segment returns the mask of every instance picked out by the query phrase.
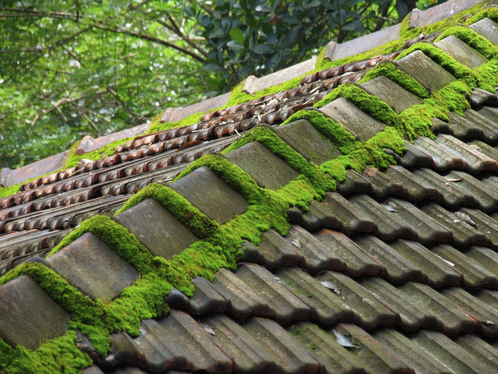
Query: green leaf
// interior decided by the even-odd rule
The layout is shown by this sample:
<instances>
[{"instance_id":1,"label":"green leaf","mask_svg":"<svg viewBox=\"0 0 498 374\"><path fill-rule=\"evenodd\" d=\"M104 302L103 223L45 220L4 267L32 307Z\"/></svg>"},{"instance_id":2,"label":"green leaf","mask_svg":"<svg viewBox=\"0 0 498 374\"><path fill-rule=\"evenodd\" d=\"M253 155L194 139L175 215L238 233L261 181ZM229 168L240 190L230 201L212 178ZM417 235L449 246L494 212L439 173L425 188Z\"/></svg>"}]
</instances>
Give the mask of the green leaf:
<instances>
[{"instance_id":1,"label":"green leaf","mask_svg":"<svg viewBox=\"0 0 498 374\"><path fill-rule=\"evenodd\" d=\"M240 53L244 50L244 46L241 44L237 42L232 40L227 43L227 46L231 48L234 51L238 53Z\"/></svg>"},{"instance_id":2,"label":"green leaf","mask_svg":"<svg viewBox=\"0 0 498 374\"><path fill-rule=\"evenodd\" d=\"M245 36L241 29L236 27L232 28L231 28L229 33L232 39L236 42L240 44L243 44L245 40Z\"/></svg>"},{"instance_id":3,"label":"green leaf","mask_svg":"<svg viewBox=\"0 0 498 374\"><path fill-rule=\"evenodd\" d=\"M303 5L304 8L307 9L308 9L320 6L322 3L322 1L318 0L312 0L308 3Z\"/></svg>"},{"instance_id":4,"label":"green leaf","mask_svg":"<svg viewBox=\"0 0 498 374\"><path fill-rule=\"evenodd\" d=\"M271 53L273 52L273 48L267 45L263 44L260 44L256 45L253 51L258 54L266 54Z\"/></svg>"}]
</instances>

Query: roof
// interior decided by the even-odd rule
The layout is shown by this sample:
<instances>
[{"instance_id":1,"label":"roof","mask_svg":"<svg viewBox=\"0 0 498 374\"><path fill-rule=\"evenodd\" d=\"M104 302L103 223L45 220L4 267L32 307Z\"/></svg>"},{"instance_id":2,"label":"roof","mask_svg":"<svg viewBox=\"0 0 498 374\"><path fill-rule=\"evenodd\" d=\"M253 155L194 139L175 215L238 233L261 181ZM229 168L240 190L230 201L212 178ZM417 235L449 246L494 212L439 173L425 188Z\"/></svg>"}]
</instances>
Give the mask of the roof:
<instances>
[{"instance_id":1,"label":"roof","mask_svg":"<svg viewBox=\"0 0 498 374\"><path fill-rule=\"evenodd\" d=\"M0 372L163 373L473 373L497 372L498 326L498 113L497 78L498 54L497 9L476 2L452 1L421 13L416 11L408 20L412 27L430 26L462 10L473 15L459 16L468 26L448 27L407 41L401 50L312 72L321 57L267 77L247 79L243 89L251 95L294 78L298 86L223 108L231 99L227 94L184 109L167 109L161 119L164 123L180 121L192 114L201 120L191 125L145 134L150 124L104 139L83 139L75 153L92 152L111 141L136 136L105 157L44 176L64 164L67 153L18 170L2 170L3 184L9 186L35 177L17 193L0 200ZM322 55L333 61L397 41L404 24L340 45L330 43Z\"/></svg>"}]
</instances>

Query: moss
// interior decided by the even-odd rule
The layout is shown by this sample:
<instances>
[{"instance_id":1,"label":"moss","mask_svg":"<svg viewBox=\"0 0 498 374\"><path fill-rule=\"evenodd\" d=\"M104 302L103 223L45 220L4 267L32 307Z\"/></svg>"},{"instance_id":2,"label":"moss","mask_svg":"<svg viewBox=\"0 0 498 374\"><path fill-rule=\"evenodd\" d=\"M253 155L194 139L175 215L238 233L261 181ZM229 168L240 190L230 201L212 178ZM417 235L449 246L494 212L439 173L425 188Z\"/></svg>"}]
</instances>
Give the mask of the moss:
<instances>
[{"instance_id":1,"label":"moss","mask_svg":"<svg viewBox=\"0 0 498 374\"><path fill-rule=\"evenodd\" d=\"M67 161L64 167L59 170L64 170L78 165L78 163L84 159L94 161L113 155L116 147L125 143L133 139L133 137L129 137L124 139L118 140L96 150L85 153L81 155L77 155L75 152L71 151Z\"/></svg>"},{"instance_id":2,"label":"moss","mask_svg":"<svg viewBox=\"0 0 498 374\"><path fill-rule=\"evenodd\" d=\"M300 178L307 178L317 192L316 198L321 199L327 190L335 190L335 183L324 175L320 170L318 166L313 163L308 163L304 157L302 156L286 143L272 130L266 127L256 127L242 137L238 142L233 144L224 151L225 154L235 149L239 148L248 143L255 140L259 142L301 174Z\"/></svg>"},{"instance_id":3,"label":"moss","mask_svg":"<svg viewBox=\"0 0 498 374\"><path fill-rule=\"evenodd\" d=\"M74 344L77 340L75 331L70 331L63 336L51 340L44 343L37 349L31 352L19 345L13 348L0 339L0 372L7 374L42 374L65 373L72 374L81 373L82 369L91 365L92 361L89 356L81 352Z\"/></svg>"},{"instance_id":4,"label":"moss","mask_svg":"<svg viewBox=\"0 0 498 374\"><path fill-rule=\"evenodd\" d=\"M0 198L1 198L14 195L16 193L20 190L20 188L25 182L12 186L8 187L0 187Z\"/></svg>"},{"instance_id":5,"label":"moss","mask_svg":"<svg viewBox=\"0 0 498 374\"><path fill-rule=\"evenodd\" d=\"M341 96L351 102L361 110L375 119L389 126L395 127L400 131L402 135L410 140L414 139L416 135L410 127L405 126L405 123L398 120L398 116L391 107L375 96L369 94L358 86L354 84L348 83L338 87L328 94L325 98L314 105L317 108L321 108Z\"/></svg>"},{"instance_id":6,"label":"moss","mask_svg":"<svg viewBox=\"0 0 498 374\"><path fill-rule=\"evenodd\" d=\"M317 58L315 65L315 70L320 69L320 65L321 67L324 63L325 54L327 49L327 45L325 45L321 50L318 55Z\"/></svg>"},{"instance_id":7,"label":"moss","mask_svg":"<svg viewBox=\"0 0 498 374\"><path fill-rule=\"evenodd\" d=\"M494 14L491 8L483 9L484 4L480 3L470 9L466 10L451 17L435 23L425 26L408 30L407 27L402 27L400 34L404 40L408 40L416 38L421 34L429 34L445 30L454 25L459 24L472 24L478 20Z\"/></svg>"},{"instance_id":8,"label":"moss","mask_svg":"<svg viewBox=\"0 0 498 374\"><path fill-rule=\"evenodd\" d=\"M195 207L186 199L170 187L152 183L140 191L127 201L117 213L118 214L129 209L144 200L149 198L153 199L162 205L166 209L179 221L191 231L196 236L201 239L205 239L211 236L218 228L218 224L210 219Z\"/></svg>"},{"instance_id":9,"label":"moss","mask_svg":"<svg viewBox=\"0 0 498 374\"><path fill-rule=\"evenodd\" d=\"M340 150L345 147L350 147L352 142L355 142L355 137L342 126L318 111L314 110L303 110L295 113L280 125L282 126L295 121L303 119L311 123L316 130L332 142Z\"/></svg>"},{"instance_id":10,"label":"moss","mask_svg":"<svg viewBox=\"0 0 498 374\"><path fill-rule=\"evenodd\" d=\"M494 7L489 7L480 10L476 12L472 12L474 13L474 15L466 20L465 24L470 25L480 20L485 18L489 18L495 22L498 22L498 8ZM480 4L480 7L482 7L482 4ZM473 8L477 10L477 7Z\"/></svg>"},{"instance_id":11,"label":"moss","mask_svg":"<svg viewBox=\"0 0 498 374\"><path fill-rule=\"evenodd\" d=\"M475 68L475 72L480 74L484 81L481 83L480 87L492 93L496 93L495 92L494 86L498 86L498 59L494 59L476 69Z\"/></svg>"},{"instance_id":12,"label":"moss","mask_svg":"<svg viewBox=\"0 0 498 374\"><path fill-rule=\"evenodd\" d=\"M459 63L452 57L447 54L433 45L428 43L417 43L400 54L395 60L398 60L417 50L419 50L434 61L459 80L461 80L468 84L472 88L476 88L478 81L478 77L467 67Z\"/></svg>"},{"instance_id":13,"label":"moss","mask_svg":"<svg viewBox=\"0 0 498 374\"><path fill-rule=\"evenodd\" d=\"M174 182L180 179L201 167L206 166L243 197L247 200L249 204L257 204L261 201L263 189L259 187L252 177L251 177L239 167L220 155L207 155L195 161L185 170L181 174L175 178Z\"/></svg>"},{"instance_id":14,"label":"moss","mask_svg":"<svg viewBox=\"0 0 498 374\"><path fill-rule=\"evenodd\" d=\"M139 242L137 238L124 227L115 222L108 217L98 215L82 222L81 225L72 231L49 253L48 257L53 255L85 233L90 232L96 235L106 244L117 252L124 259L137 268L140 273L148 273L150 269L152 257L146 248Z\"/></svg>"},{"instance_id":15,"label":"moss","mask_svg":"<svg viewBox=\"0 0 498 374\"><path fill-rule=\"evenodd\" d=\"M400 40L395 40L378 47L373 48L365 52L357 54L353 56L342 58L337 60L331 61L324 59L319 66L317 63L315 71L319 71L327 69L333 67L355 62L366 60L376 56L382 55L398 51L403 48L404 41Z\"/></svg>"},{"instance_id":16,"label":"moss","mask_svg":"<svg viewBox=\"0 0 498 374\"><path fill-rule=\"evenodd\" d=\"M445 38L451 35L453 35L474 49L484 57L489 60L498 58L498 49L495 45L485 38L473 30L469 28L461 26L455 26L450 28L443 32L436 40L436 42Z\"/></svg>"},{"instance_id":17,"label":"moss","mask_svg":"<svg viewBox=\"0 0 498 374\"><path fill-rule=\"evenodd\" d=\"M375 78L379 76L384 76L388 78L402 87L409 92L421 98L428 98L429 94L427 91L417 80L400 69L397 68L393 63L389 62L385 62L378 65L373 69L369 71L359 83L363 83Z\"/></svg>"}]
</instances>

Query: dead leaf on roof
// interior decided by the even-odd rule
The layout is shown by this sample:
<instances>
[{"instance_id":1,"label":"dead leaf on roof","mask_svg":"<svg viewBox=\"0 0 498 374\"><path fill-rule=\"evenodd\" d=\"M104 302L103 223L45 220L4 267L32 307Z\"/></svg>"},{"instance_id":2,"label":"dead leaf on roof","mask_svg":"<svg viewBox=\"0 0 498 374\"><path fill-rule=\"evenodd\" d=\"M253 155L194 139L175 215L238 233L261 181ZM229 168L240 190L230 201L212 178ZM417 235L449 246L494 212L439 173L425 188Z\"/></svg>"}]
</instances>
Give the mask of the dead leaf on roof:
<instances>
[{"instance_id":1,"label":"dead leaf on roof","mask_svg":"<svg viewBox=\"0 0 498 374\"><path fill-rule=\"evenodd\" d=\"M355 346L350 338L337 331L334 329L333 331L337 341L341 346L349 348L356 348L356 346Z\"/></svg>"}]
</instances>

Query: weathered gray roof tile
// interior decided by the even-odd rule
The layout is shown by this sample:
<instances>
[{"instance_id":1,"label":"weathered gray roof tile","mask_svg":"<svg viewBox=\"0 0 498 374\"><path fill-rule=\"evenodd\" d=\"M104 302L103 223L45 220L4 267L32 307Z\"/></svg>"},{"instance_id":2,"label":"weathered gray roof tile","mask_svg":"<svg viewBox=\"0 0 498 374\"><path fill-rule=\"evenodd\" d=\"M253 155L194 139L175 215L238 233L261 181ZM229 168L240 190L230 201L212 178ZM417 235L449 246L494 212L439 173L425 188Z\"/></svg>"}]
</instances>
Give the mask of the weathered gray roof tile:
<instances>
[{"instance_id":1,"label":"weathered gray roof tile","mask_svg":"<svg viewBox=\"0 0 498 374\"><path fill-rule=\"evenodd\" d=\"M485 18L469 26L472 29L483 36L490 41L496 45L498 45L498 26L495 22L488 18Z\"/></svg>"},{"instance_id":2,"label":"weathered gray roof tile","mask_svg":"<svg viewBox=\"0 0 498 374\"><path fill-rule=\"evenodd\" d=\"M454 303L471 316L477 321L477 331L481 332L485 336L494 338L498 337L498 310L476 298L467 292L460 288L450 288L441 291L441 294Z\"/></svg>"},{"instance_id":3,"label":"weathered gray roof tile","mask_svg":"<svg viewBox=\"0 0 498 374\"><path fill-rule=\"evenodd\" d=\"M438 170L457 169L465 170L468 166L467 162L450 150L445 147L441 144L434 141L426 137L419 137L414 141L414 145L418 148L425 153L429 154L432 158L435 166Z\"/></svg>"},{"instance_id":4,"label":"weathered gray roof tile","mask_svg":"<svg viewBox=\"0 0 498 374\"><path fill-rule=\"evenodd\" d=\"M242 147L227 154L226 158L238 166L251 176L256 181L260 187L267 188L275 190L287 185L290 181L295 179L299 174L296 170L292 169L288 164L274 154L259 142L251 142Z\"/></svg>"},{"instance_id":5,"label":"weathered gray roof tile","mask_svg":"<svg viewBox=\"0 0 498 374\"><path fill-rule=\"evenodd\" d=\"M411 239L415 239L416 235L413 230L412 227L405 222L397 219L396 215L392 211L389 206L380 204L370 197L366 195L357 195L349 199L350 202L359 209L365 212L375 223L377 229L373 232L383 240L392 240L398 238Z\"/></svg>"},{"instance_id":6,"label":"weathered gray roof tile","mask_svg":"<svg viewBox=\"0 0 498 374\"><path fill-rule=\"evenodd\" d=\"M167 259L171 259L175 255L180 253L194 242L199 239L194 235L168 211L157 202L151 199L147 199L123 212L115 216L114 220L121 224L137 237L138 240L150 251L153 256L160 256Z\"/></svg>"},{"instance_id":7,"label":"weathered gray roof tile","mask_svg":"<svg viewBox=\"0 0 498 374\"><path fill-rule=\"evenodd\" d=\"M400 181L392 178L387 174L381 171L376 168L367 166L364 171L363 175L365 179L369 180L372 186L373 196L374 197L379 200L383 199L389 196L406 196L408 193Z\"/></svg>"},{"instance_id":8,"label":"weathered gray roof tile","mask_svg":"<svg viewBox=\"0 0 498 374\"><path fill-rule=\"evenodd\" d=\"M105 304L120 294L123 289L131 285L135 282L139 275L138 271L121 257L94 234L87 232L70 244L52 256L47 259L47 264L54 270L67 280L69 284L77 288L84 294L93 298L98 298Z\"/></svg>"},{"instance_id":9,"label":"weathered gray roof tile","mask_svg":"<svg viewBox=\"0 0 498 374\"><path fill-rule=\"evenodd\" d=\"M436 201L442 198L441 192L436 188L403 167L399 165L394 165L387 168L384 173L401 184L406 192L406 197L409 201L416 202L424 200L432 200Z\"/></svg>"},{"instance_id":10,"label":"weathered gray roof tile","mask_svg":"<svg viewBox=\"0 0 498 374\"><path fill-rule=\"evenodd\" d=\"M352 353L355 357L369 373L376 374L399 374L404 373L411 374L415 372L389 350L382 347L374 338L359 327L351 324L338 324L333 330L329 330L329 334L334 335L334 332L338 333L348 339L353 341L356 348L351 348L348 352Z\"/></svg>"},{"instance_id":11,"label":"weathered gray roof tile","mask_svg":"<svg viewBox=\"0 0 498 374\"><path fill-rule=\"evenodd\" d=\"M419 81L425 87L432 91L436 91L442 88L456 80L456 78L420 51L415 51L397 61L399 68Z\"/></svg>"},{"instance_id":12,"label":"weathered gray roof tile","mask_svg":"<svg viewBox=\"0 0 498 374\"><path fill-rule=\"evenodd\" d=\"M473 246L464 252L467 258L476 262L482 267L491 273L496 277L498 277L498 253L489 248L485 247L477 246ZM495 288L493 284L484 286L487 288Z\"/></svg>"},{"instance_id":13,"label":"weathered gray roof tile","mask_svg":"<svg viewBox=\"0 0 498 374\"><path fill-rule=\"evenodd\" d=\"M179 346L183 352L188 352L186 357L188 364L184 370L201 371L206 371L210 373L219 374L232 373L233 363L210 339L208 334L202 326L186 313L173 310L171 310L169 315L165 318L159 321L160 333L164 339L169 339ZM174 367L171 369L183 370L178 367Z\"/></svg>"},{"instance_id":14,"label":"weathered gray roof tile","mask_svg":"<svg viewBox=\"0 0 498 374\"><path fill-rule=\"evenodd\" d=\"M317 238L339 257L346 266L345 273L351 276L372 275L378 275L383 267L371 257L355 243L345 235L339 232L326 229L323 229L313 235Z\"/></svg>"},{"instance_id":15,"label":"weathered gray roof tile","mask_svg":"<svg viewBox=\"0 0 498 374\"><path fill-rule=\"evenodd\" d=\"M468 164L468 170L470 173L477 174L483 171L494 171L498 170L498 166L497 161L484 154L474 147L469 146L465 143L450 135L439 134L435 141L445 147L453 153L454 153L462 159Z\"/></svg>"},{"instance_id":16,"label":"weathered gray roof tile","mask_svg":"<svg viewBox=\"0 0 498 374\"><path fill-rule=\"evenodd\" d=\"M227 308L228 301L216 291L208 280L202 277L197 277L192 280L195 287L194 294L190 300L190 305L189 312L194 315L203 315L209 313L214 313L223 314Z\"/></svg>"},{"instance_id":17,"label":"weathered gray roof tile","mask_svg":"<svg viewBox=\"0 0 498 374\"><path fill-rule=\"evenodd\" d=\"M303 255L297 251L298 248L292 245L291 242L281 236L273 230L268 231L263 233L261 244L257 247L256 247L249 243L245 244L247 248L252 249L257 248L257 251L262 254L265 267L269 269L278 269L285 266L296 266L304 263Z\"/></svg>"},{"instance_id":18,"label":"weathered gray roof tile","mask_svg":"<svg viewBox=\"0 0 498 374\"><path fill-rule=\"evenodd\" d=\"M444 227L451 233L450 237L452 242L456 245L462 247L473 245L483 245L486 241L485 235L473 227L460 219L454 214L448 211L436 203L428 203L421 207L421 210Z\"/></svg>"},{"instance_id":19,"label":"weathered gray roof tile","mask_svg":"<svg viewBox=\"0 0 498 374\"><path fill-rule=\"evenodd\" d=\"M473 194L461 188L459 185L461 178L448 178L441 175L430 169L422 168L413 171L414 175L433 187L438 189L442 194L443 198L442 202L444 206L450 209L457 209L461 206L477 207L478 203Z\"/></svg>"},{"instance_id":20,"label":"weathered gray roof tile","mask_svg":"<svg viewBox=\"0 0 498 374\"><path fill-rule=\"evenodd\" d=\"M362 249L383 266L381 274L384 277L391 283L396 284L402 284L407 281L413 281L424 282L427 278L418 267L400 254L392 249L389 245L372 235L362 235L360 236L356 236L354 240Z\"/></svg>"},{"instance_id":21,"label":"weathered gray roof tile","mask_svg":"<svg viewBox=\"0 0 498 374\"><path fill-rule=\"evenodd\" d=\"M181 370L183 369L188 370L193 367L188 363L187 354L171 337L165 334L160 323L154 320L143 320L141 323L141 334L138 338L131 340L138 354L139 358L139 366L151 372L163 372L173 368Z\"/></svg>"},{"instance_id":22,"label":"weathered gray roof tile","mask_svg":"<svg viewBox=\"0 0 498 374\"><path fill-rule=\"evenodd\" d=\"M414 167L434 167L434 161L431 155L414 145L406 141L405 140L403 147L408 148L403 155L404 156L400 156L396 153L390 150L386 150L386 154L387 153L393 156L397 164L405 168L410 169Z\"/></svg>"},{"instance_id":23,"label":"weathered gray roof tile","mask_svg":"<svg viewBox=\"0 0 498 374\"><path fill-rule=\"evenodd\" d=\"M398 253L411 262L421 270L425 278L424 283L428 283L431 287L438 288L446 286L459 286L461 283L461 275L457 272L445 262L419 243L405 240L399 240L390 244L390 246Z\"/></svg>"},{"instance_id":24,"label":"weathered gray roof tile","mask_svg":"<svg viewBox=\"0 0 498 374\"><path fill-rule=\"evenodd\" d=\"M430 286L419 283L409 282L399 288L399 290L410 296L421 308L435 317L436 324L430 328L435 329L439 329L445 334L449 336L456 336L463 333L471 333L475 332L477 322L461 309L456 307L454 303L430 287Z\"/></svg>"},{"instance_id":25,"label":"weathered gray roof tile","mask_svg":"<svg viewBox=\"0 0 498 374\"><path fill-rule=\"evenodd\" d=\"M494 211L498 205L498 191L491 186L464 172L453 171L444 177L448 180L458 180L457 184L459 188L469 194L473 195L478 204L476 207L482 211L488 213Z\"/></svg>"},{"instance_id":26,"label":"weathered gray roof tile","mask_svg":"<svg viewBox=\"0 0 498 374\"><path fill-rule=\"evenodd\" d=\"M226 184L211 171L206 167L201 167L188 175L171 184L171 187L187 199L203 213L212 219L222 224L233 218L237 215L246 211L248 204L246 200Z\"/></svg>"},{"instance_id":27,"label":"weathered gray roof tile","mask_svg":"<svg viewBox=\"0 0 498 374\"><path fill-rule=\"evenodd\" d=\"M478 126L476 122L452 112L448 113L449 120L447 124L451 131L452 135L460 139L465 140L475 140L473 139L487 140L482 127Z\"/></svg>"},{"instance_id":28,"label":"weathered gray roof tile","mask_svg":"<svg viewBox=\"0 0 498 374\"><path fill-rule=\"evenodd\" d=\"M331 374L335 373L354 374L362 374L366 371L363 366L350 351L339 344L336 340L335 336L329 334L314 324L307 322L301 322L291 327L290 334L305 347L320 364L320 373Z\"/></svg>"},{"instance_id":29,"label":"weathered gray roof tile","mask_svg":"<svg viewBox=\"0 0 498 374\"><path fill-rule=\"evenodd\" d=\"M371 218L366 215L359 209L353 205L341 195L335 192L328 193L321 202L312 201L307 212L302 217L302 226L311 231L326 228L339 230L349 235L358 232L372 232L375 228L375 224Z\"/></svg>"},{"instance_id":30,"label":"weathered gray roof tile","mask_svg":"<svg viewBox=\"0 0 498 374\"><path fill-rule=\"evenodd\" d=\"M428 245L447 241L450 236L448 230L412 204L404 200L391 198L383 205L391 208L393 214L398 216L399 219L409 225L416 236L417 241L424 245Z\"/></svg>"},{"instance_id":31,"label":"weathered gray roof tile","mask_svg":"<svg viewBox=\"0 0 498 374\"><path fill-rule=\"evenodd\" d=\"M359 284L344 274L328 271L323 271L316 276L316 279L332 290L329 292L334 292L350 307L354 314L354 322L364 329L369 330L382 326L393 326L396 321L396 316L394 312L378 301L375 297Z\"/></svg>"},{"instance_id":32,"label":"weathered gray roof tile","mask_svg":"<svg viewBox=\"0 0 498 374\"><path fill-rule=\"evenodd\" d=\"M361 286L371 292L374 297L390 309L396 313L396 324L405 330L410 331L417 331L425 326L426 326L426 320L431 316L422 308L410 297L399 292L399 290L380 278L376 277L365 277L360 280Z\"/></svg>"},{"instance_id":33,"label":"weathered gray roof tile","mask_svg":"<svg viewBox=\"0 0 498 374\"><path fill-rule=\"evenodd\" d=\"M411 93L407 91L396 83L383 76L380 76L361 84L360 86L372 95L376 95L380 100L385 102L394 109L396 113L400 113L404 110L416 105L422 104L423 100Z\"/></svg>"},{"instance_id":34,"label":"weathered gray roof tile","mask_svg":"<svg viewBox=\"0 0 498 374\"><path fill-rule=\"evenodd\" d=\"M213 287L229 302L229 310L236 318L246 318L252 315L261 316L274 316L275 312L271 310L267 302L263 299L236 275L232 271L222 268L218 270L212 283Z\"/></svg>"},{"instance_id":35,"label":"weathered gray roof tile","mask_svg":"<svg viewBox=\"0 0 498 374\"><path fill-rule=\"evenodd\" d=\"M304 347L289 334L277 323L271 320L259 318L252 318L250 321L242 326L243 328L269 354L277 364L281 372L292 374L314 374L319 372L319 363L306 351Z\"/></svg>"},{"instance_id":36,"label":"weathered gray roof tile","mask_svg":"<svg viewBox=\"0 0 498 374\"><path fill-rule=\"evenodd\" d=\"M487 270L478 263L461 252L458 251L454 248L448 245L439 245L432 248L431 251L453 265L455 269L463 275L463 282L464 287L471 290L475 290L481 288L480 287L498 289L498 281L497 276Z\"/></svg>"},{"instance_id":37,"label":"weathered gray roof tile","mask_svg":"<svg viewBox=\"0 0 498 374\"><path fill-rule=\"evenodd\" d=\"M498 372L498 357L497 350L492 346L482 339L477 336L473 335L463 335L454 340L455 343L469 353L473 358L478 360L488 368L489 372Z\"/></svg>"},{"instance_id":38,"label":"weathered gray roof tile","mask_svg":"<svg viewBox=\"0 0 498 374\"><path fill-rule=\"evenodd\" d=\"M451 35L433 44L442 50L449 55L454 58L460 63L472 69L477 68L487 62L486 58L479 53L475 50L453 35Z\"/></svg>"},{"instance_id":39,"label":"weathered gray roof tile","mask_svg":"<svg viewBox=\"0 0 498 374\"><path fill-rule=\"evenodd\" d=\"M70 315L60 306L29 276L25 275L12 280L0 287L0 337L5 342L13 347L21 345L31 350L37 349L45 340L55 338L63 335L66 331Z\"/></svg>"},{"instance_id":40,"label":"weathered gray roof tile","mask_svg":"<svg viewBox=\"0 0 498 374\"><path fill-rule=\"evenodd\" d=\"M274 274L282 280L291 291L311 308L310 317L311 322L326 326L329 326L339 322L352 321L354 316L353 312L336 289L335 292L298 268L282 268Z\"/></svg>"},{"instance_id":41,"label":"weathered gray roof tile","mask_svg":"<svg viewBox=\"0 0 498 374\"><path fill-rule=\"evenodd\" d=\"M266 269L257 265L242 263L235 273L236 275L268 304L276 321L282 324L288 324L294 321L308 320L310 312L310 307L303 302L285 287L285 283L276 277Z\"/></svg>"},{"instance_id":42,"label":"weathered gray roof tile","mask_svg":"<svg viewBox=\"0 0 498 374\"><path fill-rule=\"evenodd\" d=\"M345 129L352 133L359 141L363 142L369 139L385 128L385 125L363 112L350 102L344 98L341 97L333 101L320 109L320 111L345 127Z\"/></svg>"},{"instance_id":43,"label":"weathered gray roof tile","mask_svg":"<svg viewBox=\"0 0 498 374\"><path fill-rule=\"evenodd\" d=\"M296 250L302 254L304 258L304 268L313 273L326 269L331 270L342 271L346 271L346 266L339 256L330 248L319 240L309 232L299 226L292 225L286 238L296 246Z\"/></svg>"},{"instance_id":44,"label":"weathered gray roof tile","mask_svg":"<svg viewBox=\"0 0 498 374\"><path fill-rule=\"evenodd\" d=\"M396 356L410 367L414 369L416 373L433 374L433 373L452 374L451 371L435 358L429 355L420 347L404 335L392 329L381 329L372 334L373 338L377 340L381 345L393 352Z\"/></svg>"},{"instance_id":45,"label":"weathered gray roof tile","mask_svg":"<svg viewBox=\"0 0 498 374\"><path fill-rule=\"evenodd\" d=\"M488 368L471 354L456 344L450 339L443 334L438 332L426 330L422 330L411 339L411 340L425 351L428 355L433 357L451 370L452 373L463 374L476 374L488 372Z\"/></svg>"},{"instance_id":46,"label":"weathered gray roof tile","mask_svg":"<svg viewBox=\"0 0 498 374\"><path fill-rule=\"evenodd\" d=\"M238 324L224 315L214 315L201 319L202 324L208 326L213 330L215 334L209 336L228 356L232 358L234 367L234 372L242 374L263 374L277 371L277 365L273 357L260 345Z\"/></svg>"},{"instance_id":47,"label":"weathered gray roof tile","mask_svg":"<svg viewBox=\"0 0 498 374\"><path fill-rule=\"evenodd\" d=\"M346 172L346 181L343 182L337 185L337 190L340 194L345 196L349 195L353 193L364 193L371 192L371 183L358 173L356 171L348 169Z\"/></svg>"},{"instance_id":48,"label":"weathered gray roof tile","mask_svg":"<svg viewBox=\"0 0 498 374\"><path fill-rule=\"evenodd\" d=\"M275 128L275 132L287 143L300 154L308 160L316 164L320 164L341 155L340 151L327 139L314 128L308 121L303 120L300 120Z\"/></svg>"}]
</instances>

